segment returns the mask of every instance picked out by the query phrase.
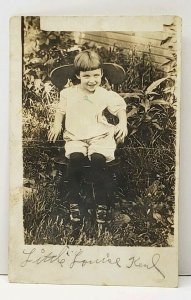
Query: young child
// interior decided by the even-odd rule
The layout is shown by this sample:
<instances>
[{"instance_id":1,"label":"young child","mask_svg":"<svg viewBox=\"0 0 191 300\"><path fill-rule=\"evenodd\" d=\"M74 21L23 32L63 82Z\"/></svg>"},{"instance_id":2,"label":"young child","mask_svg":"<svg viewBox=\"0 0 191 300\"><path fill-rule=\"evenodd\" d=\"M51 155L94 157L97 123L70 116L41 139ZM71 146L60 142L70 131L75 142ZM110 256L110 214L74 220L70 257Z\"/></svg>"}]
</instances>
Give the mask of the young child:
<instances>
[{"instance_id":1,"label":"young child","mask_svg":"<svg viewBox=\"0 0 191 300\"><path fill-rule=\"evenodd\" d=\"M53 126L49 133L49 140L55 142L61 131L63 118L65 115L65 129L64 133L65 147L65 156L69 159L68 170L69 189L70 215L72 221L76 222L81 221L81 217L79 207L79 203L80 199L79 195L82 176L82 171L85 157L88 157L91 163L93 178L96 206L96 218L98 223L105 223L107 219L107 184L106 163L115 159L114 154L116 147L116 142L123 142L127 134L126 105L122 97L112 91L108 91L100 86L103 73L103 66L100 58L96 52L89 50L84 50L75 57L74 63L75 73L80 82L79 84L63 89L60 93L60 101L56 112ZM109 112L118 117L119 122L116 126L109 124L103 114L105 107Z\"/></svg>"}]
</instances>

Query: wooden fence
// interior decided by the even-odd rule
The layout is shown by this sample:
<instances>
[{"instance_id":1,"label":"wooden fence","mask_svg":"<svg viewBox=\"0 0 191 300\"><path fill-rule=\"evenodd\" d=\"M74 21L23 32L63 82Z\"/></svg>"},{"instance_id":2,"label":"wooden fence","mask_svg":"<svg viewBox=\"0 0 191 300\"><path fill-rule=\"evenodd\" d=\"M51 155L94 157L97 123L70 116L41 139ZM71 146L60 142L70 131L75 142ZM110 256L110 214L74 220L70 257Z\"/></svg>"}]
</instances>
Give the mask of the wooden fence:
<instances>
[{"instance_id":1,"label":"wooden fence","mask_svg":"<svg viewBox=\"0 0 191 300\"><path fill-rule=\"evenodd\" d=\"M174 50L169 48L169 44L167 43L161 44L161 42L168 38L169 34L168 32L119 32L98 32L94 31L94 32L82 32L75 36L77 39L79 44L82 44L86 42L94 42L100 46L105 46L106 48L111 47L119 47L124 49L124 51L129 51L136 50L137 53L141 55L143 53L147 54L151 54L151 58L156 67L164 71L168 71L168 67L164 64L168 62L168 58L171 57Z\"/></svg>"}]
</instances>

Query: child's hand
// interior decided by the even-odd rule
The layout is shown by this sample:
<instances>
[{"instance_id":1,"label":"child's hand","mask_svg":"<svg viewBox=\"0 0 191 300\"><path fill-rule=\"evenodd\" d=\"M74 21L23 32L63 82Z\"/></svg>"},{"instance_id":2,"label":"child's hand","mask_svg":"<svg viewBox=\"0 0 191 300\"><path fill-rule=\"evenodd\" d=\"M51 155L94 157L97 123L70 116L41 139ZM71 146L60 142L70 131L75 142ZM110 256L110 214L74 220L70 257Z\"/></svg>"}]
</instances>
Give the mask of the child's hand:
<instances>
[{"instance_id":1,"label":"child's hand","mask_svg":"<svg viewBox=\"0 0 191 300\"><path fill-rule=\"evenodd\" d=\"M50 130L48 134L48 140L53 142L53 144L56 140L61 131L62 127L61 125L54 125Z\"/></svg>"},{"instance_id":2,"label":"child's hand","mask_svg":"<svg viewBox=\"0 0 191 300\"><path fill-rule=\"evenodd\" d=\"M115 134L115 139L117 143L124 143L124 140L128 133L127 125L125 124L120 123L115 126L114 136Z\"/></svg>"}]
</instances>

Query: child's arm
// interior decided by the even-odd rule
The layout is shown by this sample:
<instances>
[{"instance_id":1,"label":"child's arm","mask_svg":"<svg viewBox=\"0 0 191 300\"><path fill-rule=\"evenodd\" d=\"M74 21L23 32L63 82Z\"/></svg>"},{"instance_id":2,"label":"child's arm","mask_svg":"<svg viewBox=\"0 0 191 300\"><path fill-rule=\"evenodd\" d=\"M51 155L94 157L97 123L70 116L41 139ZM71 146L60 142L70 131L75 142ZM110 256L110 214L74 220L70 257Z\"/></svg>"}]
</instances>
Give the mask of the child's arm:
<instances>
[{"instance_id":1,"label":"child's arm","mask_svg":"<svg viewBox=\"0 0 191 300\"><path fill-rule=\"evenodd\" d=\"M64 115L61 113L57 111L55 115L55 118L53 126L50 131L48 135L48 140L51 141L55 142L57 138L61 131L62 127L62 123Z\"/></svg>"},{"instance_id":2,"label":"child's arm","mask_svg":"<svg viewBox=\"0 0 191 300\"><path fill-rule=\"evenodd\" d=\"M119 118L119 122L115 127L115 138L118 144L119 143L123 143L126 136L127 136L128 132L127 125L127 121L126 110L120 110L117 114L118 120Z\"/></svg>"},{"instance_id":3,"label":"child's arm","mask_svg":"<svg viewBox=\"0 0 191 300\"><path fill-rule=\"evenodd\" d=\"M64 116L66 112L66 106L67 100L66 91L65 89L60 92L60 100L57 106L53 127L51 128L49 133L48 136L48 140L51 141L55 142L62 129L62 124Z\"/></svg>"},{"instance_id":4,"label":"child's arm","mask_svg":"<svg viewBox=\"0 0 191 300\"><path fill-rule=\"evenodd\" d=\"M109 91L108 93L107 91L108 98L108 102L107 107L110 113L118 117L119 121L119 122L115 127L114 136L115 134L115 139L117 143L123 143L125 138L126 137L128 133L127 126L126 104L124 100L120 95L115 92L111 91Z\"/></svg>"}]
</instances>

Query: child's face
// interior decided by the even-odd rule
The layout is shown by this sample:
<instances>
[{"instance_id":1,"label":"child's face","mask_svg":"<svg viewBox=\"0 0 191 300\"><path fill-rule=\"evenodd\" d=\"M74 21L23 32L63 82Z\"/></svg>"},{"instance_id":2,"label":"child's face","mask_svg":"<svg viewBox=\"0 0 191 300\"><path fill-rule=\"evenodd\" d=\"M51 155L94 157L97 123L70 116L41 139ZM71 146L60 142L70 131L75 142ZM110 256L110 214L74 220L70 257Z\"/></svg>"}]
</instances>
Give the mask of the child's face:
<instances>
[{"instance_id":1,"label":"child's face","mask_svg":"<svg viewBox=\"0 0 191 300\"><path fill-rule=\"evenodd\" d=\"M81 83L80 84L82 89L89 92L89 93L93 93L98 86L100 86L101 82L102 74L102 70L100 69L95 69L97 70L87 71L80 71L80 75L76 77L80 80Z\"/></svg>"}]
</instances>

